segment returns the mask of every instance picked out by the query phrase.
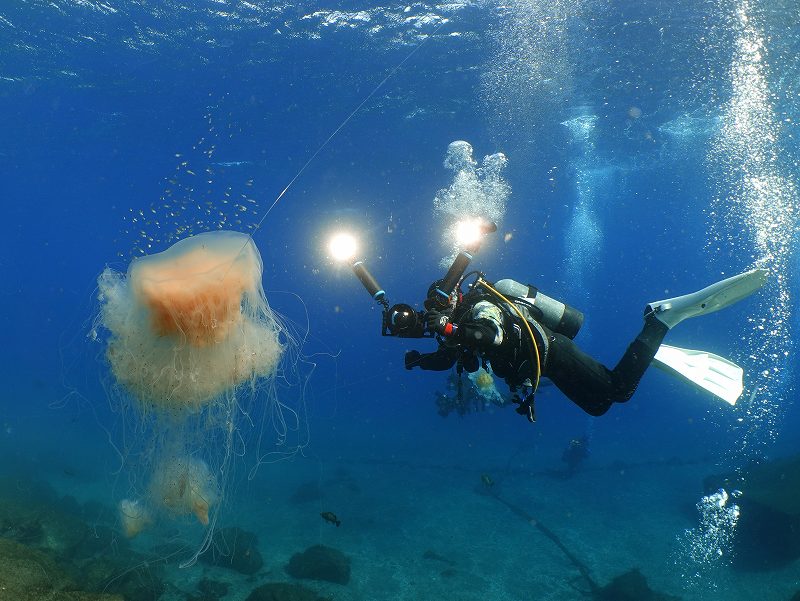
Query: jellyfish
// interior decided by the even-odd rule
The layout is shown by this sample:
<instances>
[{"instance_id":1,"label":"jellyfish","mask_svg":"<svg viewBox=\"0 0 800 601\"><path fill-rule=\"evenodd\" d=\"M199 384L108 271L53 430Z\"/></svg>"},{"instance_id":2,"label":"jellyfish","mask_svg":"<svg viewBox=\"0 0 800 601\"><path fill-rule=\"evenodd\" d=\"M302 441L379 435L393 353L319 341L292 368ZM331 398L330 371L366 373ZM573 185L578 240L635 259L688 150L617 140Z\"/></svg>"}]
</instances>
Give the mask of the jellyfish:
<instances>
[{"instance_id":1,"label":"jellyfish","mask_svg":"<svg viewBox=\"0 0 800 601\"><path fill-rule=\"evenodd\" d=\"M152 520L150 513L143 503L135 499L122 499L118 507L120 518L124 533L127 538L133 538L146 529L151 524Z\"/></svg>"},{"instance_id":2,"label":"jellyfish","mask_svg":"<svg viewBox=\"0 0 800 601\"><path fill-rule=\"evenodd\" d=\"M192 458L172 457L167 459L154 470L153 478L150 483L150 493L151 503L159 504L171 514L176 516L188 514L193 514L200 523L206 527L209 523L209 512L217 497L217 481L203 460Z\"/></svg>"},{"instance_id":3,"label":"jellyfish","mask_svg":"<svg viewBox=\"0 0 800 601\"><path fill-rule=\"evenodd\" d=\"M493 375L487 365L487 368L480 367L473 373L468 374L470 381L475 392L482 400L483 406L495 405L502 406L506 404L506 400L496 388Z\"/></svg>"},{"instance_id":4,"label":"jellyfish","mask_svg":"<svg viewBox=\"0 0 800 601\"><path fill-rule=\"evenodd\" d=\"M482 368L478 368L480 369L476 372L476 376L474 380L475 384L479 390L483 391L490 390L493 385L494 381L492 376L488 372Z\"/></svg>"},{"instance_id":5,"label":"jellyfish","mask_svg":"<svg viewBox=\"0 0 800 601\"><path fill-rule=\"evenodd\" d=\"M262 259L250 235L230 231L216 231L185 238L163 252L133 260L125 274L106 267L98 279L100 307L97 324L105 328L106 357L113 377L113 387L130 427L140 441L136 451L125 448L121 454L126 459L136 457L140 464L134 494L119 504L122 525L127 535L133 536L160 520L194 516L195 523L212 529L216 510L224 495L232 457L244 453L233 445L243 443L239 422L252 423L253 400L261 393L266 405L279 406L271 385L290 337L269 306L262 287ZM206 546L211 533L205 535Z\"/></svg>"},{"instance_id":6,"label":"jellyfish","mask_svg":"<svg viewBox=\"0 0 800 601\"><path fill-rule=\"evenodd\" d=\"M99 279L102 324L110 331L107 355L115 379L146 409L175 413L196 411L226 391L243 383L272 375L281 356L280 328L266 301L261 282L262 263L258 250L249 235L228 230L201 234L179 241L164 252L133 260L126 275L107 267Z\"/></svg>"}]
</instances>

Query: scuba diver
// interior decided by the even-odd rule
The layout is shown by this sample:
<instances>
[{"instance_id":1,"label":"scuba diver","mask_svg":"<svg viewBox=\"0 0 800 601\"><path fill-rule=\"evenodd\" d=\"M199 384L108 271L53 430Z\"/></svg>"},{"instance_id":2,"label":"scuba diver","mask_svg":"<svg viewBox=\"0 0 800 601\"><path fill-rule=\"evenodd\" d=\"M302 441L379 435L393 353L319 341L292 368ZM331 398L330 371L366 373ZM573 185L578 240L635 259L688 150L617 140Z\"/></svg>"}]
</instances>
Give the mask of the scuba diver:
<instances>
[{"instance_id":1,"label":"scuba diver","mask_svg":"<svg viewBox=\"0 0 800 601\"><path fill-rule=\"evenodd\" d=\"M436 351L427 354L414 350L405 353L405 368L442 371L455 367L458 374L489 368L508 384L519 413L535 422L534 397L542 378L547 378L581 409L592 416L604 415L614 403L624 403L632 397L644 373L651 363L733 404L742 393L742 369L730 361L711 353L661 344L667 333L685 319L715 312L748 297L763 286L767 278L767 270L755 269L723 280L690 294L648 303L644 309L644 325L613 369L608 368L581 350L573 340L583 324L583 313L545 295L533 286L508 279L490 283L480 271L464 275L485 234L497 231L496 224L479 220L468 222L473 232L454 260L444 278L431 284L422 311L404 303L390 305L383 289L361 259L351 263L353 271L372 298L382 305L382 335L406 338L435 338L439 345ZM343 234L331 240L332 254L340 260L352 261L356 246L351 236ZM478 275L465 294L461 292L462 283L472 274Z\"/></svg>"},{"instance_id":2,"label":"scuba diver","mask_svg":"<svg viewBox=\"0 0 800 601\"><path fill-rule=\"evenodd\" d=\"M666 333L685 319L714 312L745 298L760 288L766 282L767 270L756 269L713 284L695 293L648 303L645 308L643 327L614 368L609 369L581 350L573 340L583 322L583 316L579 311L544 295L532 286L506 279L492 285L479 277L469 292L462 295L457 287L449 296L446 303L428 302L438 297L430 291L424 317L427 330L435 333L440 347L433 353L406 352L405 369L447 370L453 367L471 372L488 363L495 374L503 378L512 390L518 413L535 422L533 397L541 377L547 378L579 407L592 416L604 415L614 403L624 403L632 397L644 373L653 360L717 394L714 388L730 388L729 375L708 362L717 363L720 367L735 366L723 358L707 353L662 345ZM692 358L704 357L707 369L692 369ZM734 382L734 401L741 393L741 371L737 390ZM440 280L431 287L439 288Z\"/></svg>"},{"instance_id":3,"label":"scuba diver","mask_svg":"<svg viewBox=\"0 0 800 601\"><path fill-rule=\"evenodd\" d=\"M571 439L567 446L562 453L562 461L567 464L567 468L564 477L571 477L577 472L580 466L590 455L589 448L589 436L585 434L579 438Z\"/></svg>"}]
</instances>

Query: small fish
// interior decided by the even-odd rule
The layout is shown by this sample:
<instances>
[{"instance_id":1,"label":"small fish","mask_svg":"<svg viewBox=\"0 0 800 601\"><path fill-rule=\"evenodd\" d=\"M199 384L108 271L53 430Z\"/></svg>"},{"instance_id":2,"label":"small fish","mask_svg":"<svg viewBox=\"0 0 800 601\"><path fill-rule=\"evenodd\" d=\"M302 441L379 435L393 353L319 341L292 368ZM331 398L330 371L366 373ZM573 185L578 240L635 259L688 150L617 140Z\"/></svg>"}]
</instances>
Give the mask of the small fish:
<instances>
[{"instance_id":1,"label":"small fish","mask_svg":"<svg viewBox=\"0 0 800 601\"><path fill-rule=\"evenodd\" d=\"M320 516L326 521L330 523L334 524L338 527L340 526L341 522L336 515L332 512L327 511L321 513Z\"/></svg>"},{"instance_id":2,"label":"small fish","mask_svg":"<svg viewBox=\"0 0 800 601\"><path fill-rule=\"evenodd\" d=\"M235 167L251 165L252 161L239 160L237 161L222 161L211 163L214 165L220 167Z\"/></svg>"},{"instance_id":3,"label":"small fish","mask_svg":"<svg viewBox=\"0 0 800 601\"><path fill-rule=\"evenodd\" d=\"M484 473L484 474L481 475L481 480L484 485L488 488L492 487L494 484L494 482L490 475Z\"/></svg>"}]
</instances>

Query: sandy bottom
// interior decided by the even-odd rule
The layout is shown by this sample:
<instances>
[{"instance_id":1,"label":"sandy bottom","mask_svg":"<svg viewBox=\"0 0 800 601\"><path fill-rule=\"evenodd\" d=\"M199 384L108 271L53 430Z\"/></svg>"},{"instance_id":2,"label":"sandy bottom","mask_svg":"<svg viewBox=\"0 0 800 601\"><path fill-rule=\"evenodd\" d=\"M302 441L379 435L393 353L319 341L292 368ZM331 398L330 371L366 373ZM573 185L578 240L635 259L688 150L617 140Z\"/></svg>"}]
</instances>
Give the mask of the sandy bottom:
<instances>
[{"instance_id":1,"label":"sandy bottom","mask_svg":"<svg viewBox=\"0 0 800 601\"><path fill-rule=\"evenodd\" d=\"M719 469L704 460L637 459L622 463L609 456L591 457L573 477L563 478L557 454L525 464L523 457L513 463L490 459L470 465L453 459L454 454L406 456L352 451L349 455L333 455L320 459L301 457L261 467L254 480L239 479L221 512L218 527L235 526L256 533L265 567L251 576L200 563L182 570L171 560L163 570L169 585L160 600L184 600L204 577L230 583L226 600L244 600L253 588L265 582L292 581L283 569L292 555L318 543L343 551L351 560L351 578L347 586L310 580L301 583L338 601L411 601L442 599L453 601L515 600L562 601L588 598L589 583L575 564L581 563L597 586L605 586L614 578L636 567L654 590L688 600L724 599L728 601L788 601L800 588L800 561L769 571L736 571L726 556L704 564L690 560L686 531L697 528L701 478ZM124 494L124 486L109 486L108 471L62 467L39 470L38 476L61 494L68 494L81 503L94 501L110 508ZM143 535L132 542L132 549L156 560L163 557L164 539L175 535L165 531ZM204 529L189 517L176 527L200 540ZM339 528L324 521L319 513L332 510L342 522ZM564 545L566 553L535 524L542 524ZM495 481L488 494L480 476L485 472ZM113 509L97 518L113 523ZM85 466L97 459L87 456Z\"/></svg>"}]
</instances>

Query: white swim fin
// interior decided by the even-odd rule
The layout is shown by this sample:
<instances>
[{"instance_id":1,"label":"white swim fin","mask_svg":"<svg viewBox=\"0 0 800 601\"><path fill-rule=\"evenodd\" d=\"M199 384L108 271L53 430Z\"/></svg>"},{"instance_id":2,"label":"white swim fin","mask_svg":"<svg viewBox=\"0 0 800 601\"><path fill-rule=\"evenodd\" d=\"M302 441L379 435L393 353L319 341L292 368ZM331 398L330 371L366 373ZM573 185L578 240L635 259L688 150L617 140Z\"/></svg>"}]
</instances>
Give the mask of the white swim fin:
<instances>
[{"instance_id":1,"label":"white swim fin","mask_svg":"<svg viewBox=\"0 0 800 601\"><path fill-rule=\"evenodd\" d=\"M742 368L728 360L715 354L700 350L685 349L662 344L659 348L654 358L654 364L666 372L678 376L692 384L708 391L732 405L736 403L743 390L743 372Z\"/></svg>"},{"instance_id":2,"label":"white swim fin","mask_svg":"<svg viewBox=\"0 0 800 601\"><path fill-rule=\"evenodd\" d=\"M670 328L675 326L683 320L692 317L713 312L733 304L752 294L764 285L767 279L768 272L764 269L755 269L723 280L693 293L677 297L649 303L646 308L646 312L652 312L656 318Z\"/></svg>"}]
</instances>

